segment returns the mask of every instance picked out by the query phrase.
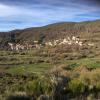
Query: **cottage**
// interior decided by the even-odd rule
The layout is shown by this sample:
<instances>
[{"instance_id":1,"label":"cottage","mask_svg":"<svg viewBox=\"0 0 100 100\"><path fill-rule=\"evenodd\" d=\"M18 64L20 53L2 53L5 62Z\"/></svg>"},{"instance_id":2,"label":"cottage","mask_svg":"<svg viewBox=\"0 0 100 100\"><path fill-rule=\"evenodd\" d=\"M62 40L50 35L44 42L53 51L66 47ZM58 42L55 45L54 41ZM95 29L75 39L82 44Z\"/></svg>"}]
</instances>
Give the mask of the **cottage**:
<instances>
[{"instance_id":1,"label":"cottage","mask_svg":"<svg viewBox=\"0 0 100 100\"><path fill-rule=\"evenodd\" d=\"M74 37L73 35L72 40L75 41L76 39L75 35Z\"/></svg>"},{"instance_id":2,"label":"cottage","mask_svg":"<svg viewBox=\"0 0 100 100\"><path fill-rule=\"evenodd\" d=\"M16 48L14 43L8 43L9 47L10 45L11 50L15 50L15 48Z\"/></svg>"},{"instance_id":3,"label":"cottage","mask_svg":"<svg viewBox=\"0 0 100 100\"><path fill-rule=\"evenodd\" d=\"M88 46L94 46L94 44L92 43L88 43Z\"/></svg>"}]
</instances>

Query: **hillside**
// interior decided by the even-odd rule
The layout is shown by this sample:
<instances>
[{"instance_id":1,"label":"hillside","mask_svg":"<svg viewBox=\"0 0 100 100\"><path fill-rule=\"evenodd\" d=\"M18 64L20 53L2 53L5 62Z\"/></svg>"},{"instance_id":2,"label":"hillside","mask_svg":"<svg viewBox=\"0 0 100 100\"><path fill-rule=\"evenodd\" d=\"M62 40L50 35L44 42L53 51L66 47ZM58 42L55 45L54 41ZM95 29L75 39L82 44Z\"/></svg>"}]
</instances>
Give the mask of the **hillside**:
<instances>
[{"instance_id":1,"label":"hillside","mask_svg":"<svg viewBox=\"0 0 100 100\"><path fill-rule=\"evenodd\" d=\"M100 20L96 20L98 21L89 21L77 23L73 22L67 22L57 23L41 27L22 29L24 30L15 30L8 32L1 32L0 35L0 90L0 100L35 100L90 100L99 100L100 98ZM7 44L13 44L14 49L9 45ZM30 46L30 45L35 47L32 48L26 48ZM37 44L41 48L36 48ZM20 47L22 47L25 49L20 49ZM42 43L40 40L42 39ZM40 41L40 42L36 42L36 41ZM45 44L50 44L48 45Z\"/></svg>"},{"instance_id":2,"label":"hillside","mask_svg":"<svg viewBox=\"0 0 100 100\"><path fill-rule=\"evenodd\" d=\"M0 47L3 48L6 46L8 42L12 42L23 43L21 42L26 41L33 42L35 40L39 40L42 34L42 37L43 35L45 41L47 41L61 38L69 36L69 37L73 36L77 36L88 41L88 40L91 41L95 42L95 43L99 44L100 40L100 20L95 20L97 21L88 21L76 23L74 22L64 22L52 24L46 26L40 27L29 28L20 30L15 30L8 32L0 32Z\"/></svg>"}]
</instances>

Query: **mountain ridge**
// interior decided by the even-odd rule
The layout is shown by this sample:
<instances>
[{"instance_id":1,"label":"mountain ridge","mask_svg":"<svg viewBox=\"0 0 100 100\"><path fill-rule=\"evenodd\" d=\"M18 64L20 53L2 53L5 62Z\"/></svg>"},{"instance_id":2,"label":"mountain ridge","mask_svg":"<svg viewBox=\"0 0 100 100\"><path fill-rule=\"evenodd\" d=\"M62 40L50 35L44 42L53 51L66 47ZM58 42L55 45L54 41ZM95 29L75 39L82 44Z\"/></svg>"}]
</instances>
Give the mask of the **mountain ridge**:
<instances>
[{"instance_id":1,"label":"mountain ridge","mask_svg":"<svg viewBox=\"0 0 100 100\"><path fill-rule=\"evenodd\" d=\"M41 36L45 37L44 40L47 41L53 40L56 39L63 38L69 36L69 37L74 36L78 36L78 37L87 39L92 40L96 38L96 39L98 38L99 40L100 36L100 20L96 20L94 21L75 22L62 22L51 24L45 26L39 27L35 27L18 30L17 28L17 30L13 30L8 32L0 32L0 47L4 47L6 46L8 42L12 42L21 43L25 41L29 41L31 44L34 40L38 40L42 37Z\"/></svg>"}]
</instances>

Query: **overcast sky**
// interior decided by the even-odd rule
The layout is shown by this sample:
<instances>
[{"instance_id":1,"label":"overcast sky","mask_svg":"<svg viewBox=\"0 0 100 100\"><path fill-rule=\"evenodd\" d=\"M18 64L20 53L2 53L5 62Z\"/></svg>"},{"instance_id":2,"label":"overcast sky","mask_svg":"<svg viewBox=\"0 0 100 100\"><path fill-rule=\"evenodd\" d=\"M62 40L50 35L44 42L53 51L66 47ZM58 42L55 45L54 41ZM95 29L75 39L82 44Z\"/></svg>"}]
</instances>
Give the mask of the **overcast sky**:
<instances>
[{"instance_id":1,"label":"overcast sky","mask_svg":"<svg viewBox=\"0 0 100 100\"><path fill-rule=\"evenodd\" d=\"M0 0L0 31L7 31L15 29L21 29L29 27L43 26L49 24L59 22L63 22L72 21L76 22L80 21L93 20L100 19L100 0Z\"/></svg>"}]
</instances>

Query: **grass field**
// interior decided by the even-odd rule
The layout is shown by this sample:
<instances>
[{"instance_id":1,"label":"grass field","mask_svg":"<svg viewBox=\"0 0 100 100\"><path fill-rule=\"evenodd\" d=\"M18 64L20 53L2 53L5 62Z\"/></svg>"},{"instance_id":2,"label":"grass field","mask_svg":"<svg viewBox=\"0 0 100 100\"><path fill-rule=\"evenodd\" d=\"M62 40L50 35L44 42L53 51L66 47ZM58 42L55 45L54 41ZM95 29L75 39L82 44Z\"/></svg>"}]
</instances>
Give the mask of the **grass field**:
<instances>
[{"instance_id":1,"label":"grass field","mask_svg":"<svg viewBox=\"0 0 100 100\"><path fill-rule=\"evenodd\" d=\"M100 76L100 69L99 71L100 65L100 56L86 57L81 57L80 54L78 56L74 52L75 56L72 56L74 55L70 53L62 54L51 52L47 53L43 52L46 50L31 50L27 51L22 51L18 52L14 51L0 51L0 97L1 100L6 100L6 99L7 98L11 98L7 100L16 100L13 98L17 98L21 97L26 98L31 98L35 97L35 99L33 100L37 100L42 94L50 96L53 89L57 87L52 88L51 79L52 78L47 76L49 75L53 76L52 75L57 73L61 73L61 77L63 75L64 79L63 77L62 80L68 80L68 81L63 83L63 89L62 86L59 86L60 89L62 89L63 93L70 98L74 97L75 98L77 97L77 93L79 94L78 98L84 98L84 100L89 100L87 99L88 97L92 98L94 98L90 100L94 100L95 96L97 96L98 98L100 87L100 80L99 82ZM88 94L87 97L85 98L84 93L85 95L86 89ZM53 71L54 68L54 72L50 74L50 71ZM56 65L56 69L55 71L55 67ZM28 99L26 100L30 100L32 99ZM58 81L57 81L58 83L60 82Z\"/></svg>"},{"instance_id":2,"label":"grass field","mask_svg":"<svg viewBox=\"0 0 100 100\"><path fill-rule=\"evenodd\" d=\"M27 64L23 65L25 64L19 65L15 65L8 68L7 71L8 73L17 74L26 74L31 73L29 74L35 73L40 74L46 71L52 67L50 64L45 63L41 63L39 64Z\"/></svg>"},{"instance_id":3,"label":"grass field","mask_svg":"<svg viewBox=\"0 0 100 100\"><path fill-rule=\"evenodd\" d=\"M51 56L49 56L39 55L38 52L34 51L30 51L18 52L4 51L0 51L0 67L2 70L2 71L13 74L23 74L34 73L41 74L47 71L52 68L52 67L62 65L60 64L65 64L73 67L84 66L91 68L95 68L100 67L100 57L88 58L83 58L70 60L69 58L69 60L65 58L64 58L57 60L55 59Z\"/></svg>"},{"instance_id":4,"label":"grass field","mask_svg":"<svg viewBox=\"0 0 100 100\"><path fill-rule=\"evenodd\" d=\"M61 62L64 64L75 64L77 66L85 66L91 68L95 68L100 67L100 58L82 58L84 59L74 60L66 60L68 61L64 60Z\"/></svg>"},{"instance_id":5,"label":"grass field","mask_svg":"<svg viewBox=\"0 0 100 100\"><path fill-rule=\"evenodd\" d=\"M40 73L45 71L51 68L52 66L52 64L45 61L45 60L49 58L46 57L43 58L39 56L34 56L33 52L32 51L30 52L31 51L26 52L28 51L22 52L18 52L4 51L0 51L0 67L2 70L3 71L8 73L17 74L33 73Z\"/></svg>"}]
</instances>

